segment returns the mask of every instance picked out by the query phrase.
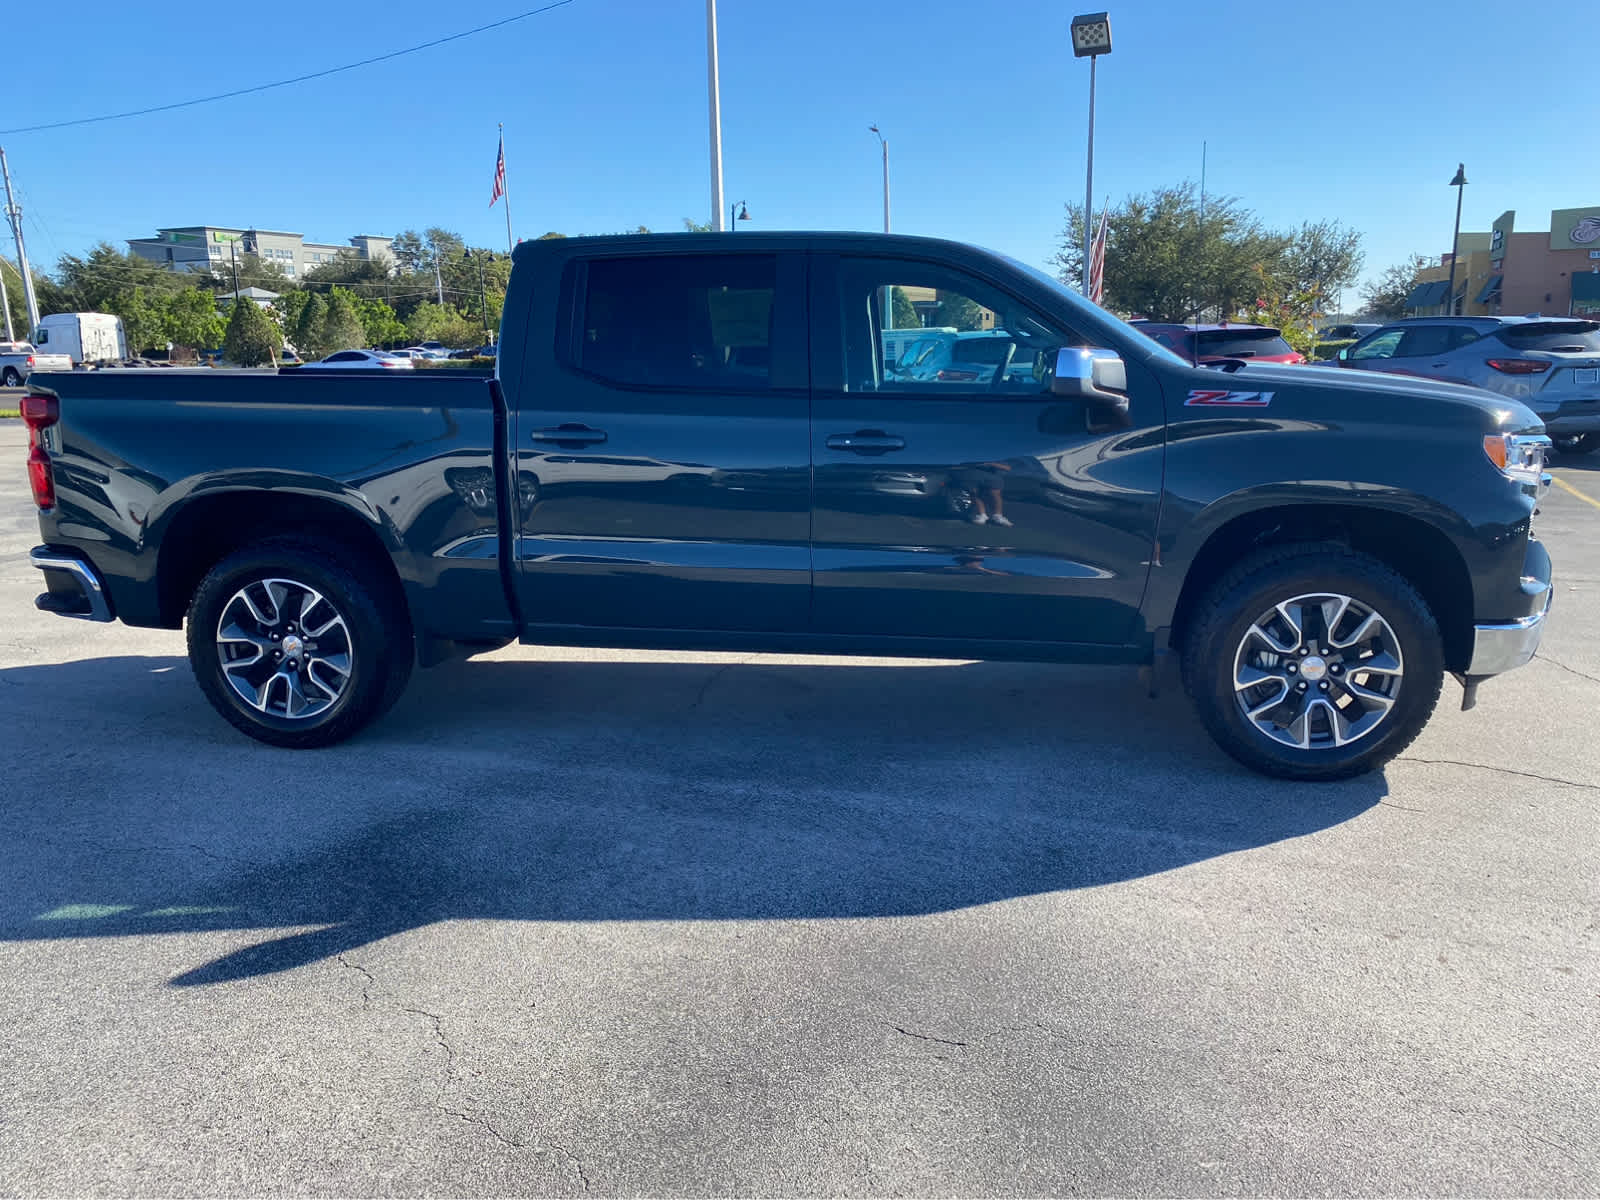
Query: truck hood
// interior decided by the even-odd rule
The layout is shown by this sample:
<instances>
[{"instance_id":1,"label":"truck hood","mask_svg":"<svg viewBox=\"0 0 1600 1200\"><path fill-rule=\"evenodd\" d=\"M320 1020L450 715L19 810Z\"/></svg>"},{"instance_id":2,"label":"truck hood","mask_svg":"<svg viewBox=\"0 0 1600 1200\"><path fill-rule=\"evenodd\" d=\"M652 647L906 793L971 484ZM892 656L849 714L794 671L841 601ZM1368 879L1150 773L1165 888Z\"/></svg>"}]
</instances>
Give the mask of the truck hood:
<instances>
[{"instance_id":1,"label":"truck hood","mask_svg":"<svg viewBox=\"0 0 1600 1200\"><path fill-rule=\"evenodd\" d=\"M1316 400L1337 402L1341 395L1392 396L1398 401L1420 401L1439 408L1460 410L1462 416L1485 428L1510 433L1543 433L1541 418L1520 401L1479 388L1423 378L1352 369L1304 365L1250 364L1231 374L1220 373L1240 389L1282 389L1286 398L1315 395Z\"/></svg>"}]
</instances>

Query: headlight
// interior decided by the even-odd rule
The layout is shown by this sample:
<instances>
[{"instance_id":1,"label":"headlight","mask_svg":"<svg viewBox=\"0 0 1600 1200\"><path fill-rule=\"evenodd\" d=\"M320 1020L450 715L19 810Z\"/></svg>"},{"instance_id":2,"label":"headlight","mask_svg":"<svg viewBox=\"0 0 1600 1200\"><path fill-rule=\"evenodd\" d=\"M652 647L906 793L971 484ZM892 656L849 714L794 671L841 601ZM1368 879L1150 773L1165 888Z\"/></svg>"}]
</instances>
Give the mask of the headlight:
<instances>
[{"instance_id":1,"label":"headlight","mask_svg":"<svg viewBox=\"0 0 1600 1200\"><path fill-rule=\"evenodd\" d=\"M1547 435L1507 434L1492 434L1484 436L1482 444L1485 455L1505 477L1515 482L1533 487L1535 496L1542 496L1550 484L1545 472L1545 466L1552 443Z\"/></svg>"}]
</instances>

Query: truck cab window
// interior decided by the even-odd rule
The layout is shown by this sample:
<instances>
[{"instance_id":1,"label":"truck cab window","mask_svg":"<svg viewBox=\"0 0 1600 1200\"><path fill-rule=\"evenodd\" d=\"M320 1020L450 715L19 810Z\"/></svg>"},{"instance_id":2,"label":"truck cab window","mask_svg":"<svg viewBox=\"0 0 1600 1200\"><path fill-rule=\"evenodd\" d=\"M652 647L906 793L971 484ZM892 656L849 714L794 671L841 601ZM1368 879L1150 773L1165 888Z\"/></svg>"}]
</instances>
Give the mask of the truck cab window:
<instances>
[{"instance_id":1,"label":"truck cab window","mask_svg":"<svg viewBox=\"0 0 1600 1200\"><path fill-rule=\"evenodd\" d=\"M844 259L839 269L847 390L1013 398L1047 392L1057 353L1064 346L1087 345L1087 341L1051 324L1030 307L978 279L929 264L884 260Z\"/></svg>"},{"instance_id":2,"label":"truck cab window","mask_svg":"<svg viewBox=\"0 0 1600 1200\"><path fill-rule=\"evenodd\" d=\"M590 260L574 350L575 366L604 380L629 386L743 391L768 388L777 269L775 255L659 255Z\"/></svg>"}]
</instances>

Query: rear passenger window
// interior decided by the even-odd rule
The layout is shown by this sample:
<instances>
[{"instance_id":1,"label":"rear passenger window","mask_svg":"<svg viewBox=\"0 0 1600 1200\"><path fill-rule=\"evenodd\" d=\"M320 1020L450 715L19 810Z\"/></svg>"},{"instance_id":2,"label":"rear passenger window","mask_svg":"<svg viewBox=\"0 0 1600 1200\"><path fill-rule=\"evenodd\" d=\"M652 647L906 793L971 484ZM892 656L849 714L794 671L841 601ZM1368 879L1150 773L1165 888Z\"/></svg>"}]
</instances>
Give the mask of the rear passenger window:
<instances>
[{"instance_id":1,"label":"rear passenger window","mask_svg":"<svg viewBox=\"0 0 1600 1200\"><path fill-rule=\"evenodd\" d=\"M578 368L609 381L630 386L724 390L767 389L769 381L777 264L775 255L661 255L589 260L575 354Z\"/></svg>"}]
</instances>

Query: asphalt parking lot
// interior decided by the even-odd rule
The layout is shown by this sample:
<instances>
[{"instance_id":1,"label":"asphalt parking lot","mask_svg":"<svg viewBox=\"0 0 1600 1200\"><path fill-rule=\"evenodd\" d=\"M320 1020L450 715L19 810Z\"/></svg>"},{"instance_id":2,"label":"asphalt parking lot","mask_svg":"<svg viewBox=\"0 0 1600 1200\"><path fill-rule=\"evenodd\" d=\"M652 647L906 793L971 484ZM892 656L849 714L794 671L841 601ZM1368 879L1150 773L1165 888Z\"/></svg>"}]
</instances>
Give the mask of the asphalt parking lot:
<instances>
[{"instance_id":1,"label":"asphalt parking lot","mask_svg":"<svg viewBox=\"0 0 1600 1200\"><path fill-rule=\"evenodd\" d=\"M1383 773L1334 787L1280 784L1248 774L1214 749L1177 695L1147 700L1132 674L1098 668L515 648L419 674L393 715L348 746L314 753L279 752L242 739L209 710L190 679L179 633L72 622L36 613L22 427L0 421L0 819L0 1194L1368 1194L1593 1195L1600 1191L1600 882L1594 812L1600 793L1600 457L1565 465L1536 525L1556 559L1558 598L1539 660L1483 688L1476 711L1460 714L1453 682L1424 737Z\"/></svg>"}]
</instances>

